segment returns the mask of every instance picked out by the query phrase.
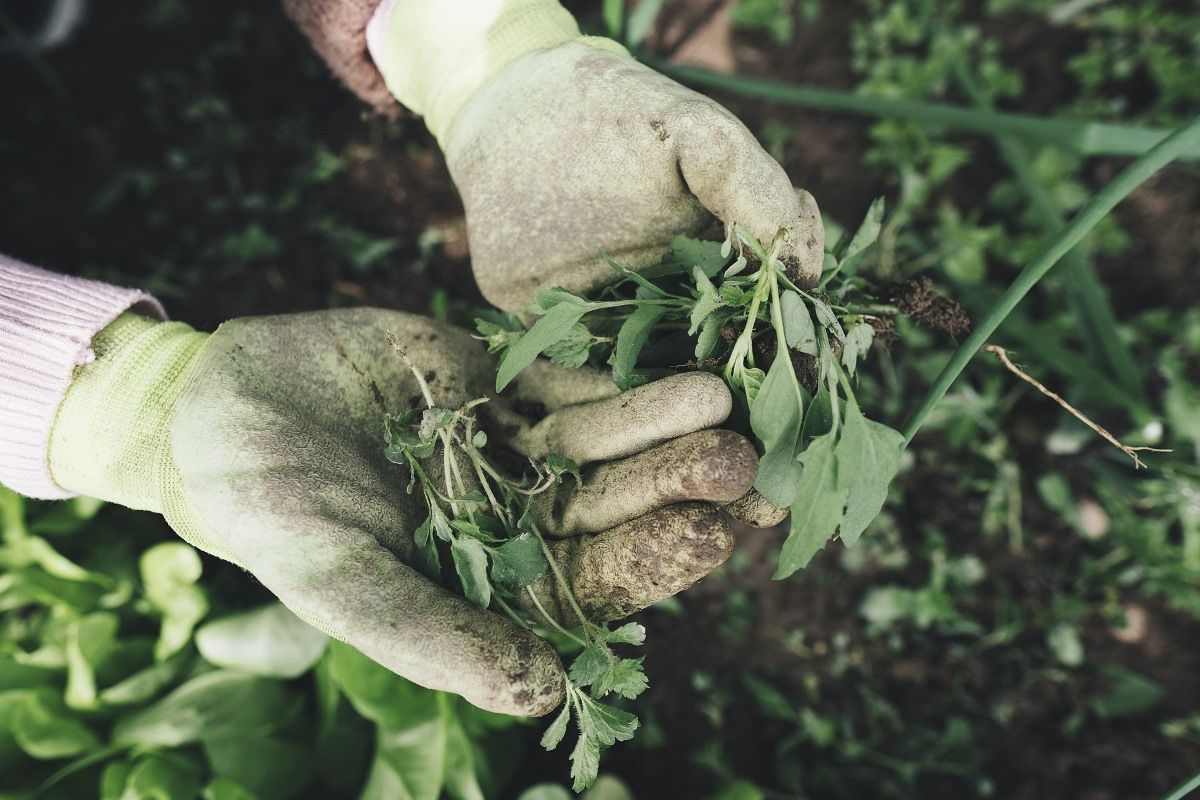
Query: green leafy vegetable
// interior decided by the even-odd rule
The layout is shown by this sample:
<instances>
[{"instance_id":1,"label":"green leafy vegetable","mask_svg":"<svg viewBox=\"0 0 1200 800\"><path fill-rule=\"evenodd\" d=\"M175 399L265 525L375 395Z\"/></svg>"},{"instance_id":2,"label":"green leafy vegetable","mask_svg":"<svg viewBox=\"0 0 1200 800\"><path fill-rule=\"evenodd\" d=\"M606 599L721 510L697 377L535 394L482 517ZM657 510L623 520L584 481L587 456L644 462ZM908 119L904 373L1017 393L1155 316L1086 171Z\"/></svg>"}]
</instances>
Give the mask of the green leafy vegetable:
<instances>
[{"instance_id":1,"label":"green leafy vegetable","mask_svg":"<svg viewBox=\"0 0 1200 800\"><path fill-rule=\"evenodd\" d=\"M310 670L320 658L328 642L328 637L301 620L279 602L209 622L196 630L195 643L202 656L216 666L269 677L294 678Z\"/></svg>"}]
</instances>

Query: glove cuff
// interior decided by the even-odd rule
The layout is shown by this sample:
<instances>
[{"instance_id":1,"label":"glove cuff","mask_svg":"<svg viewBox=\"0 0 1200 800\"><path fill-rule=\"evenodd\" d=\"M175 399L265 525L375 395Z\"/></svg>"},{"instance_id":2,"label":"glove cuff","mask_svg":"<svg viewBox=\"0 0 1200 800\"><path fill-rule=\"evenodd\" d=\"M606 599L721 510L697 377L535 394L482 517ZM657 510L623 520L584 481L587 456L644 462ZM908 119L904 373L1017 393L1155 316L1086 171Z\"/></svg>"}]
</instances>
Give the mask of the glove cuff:
<instances>
[{"instance_id":1,"label":"glove cuff","mask_svg":"<svg viewBox=\"0 0 1200 800\"><path fill-rule=\"evenodd\" d=\"M78 368L59 409L50 437L49 466L56 483L69 490L141 510L162 511L161 487L170 470L169 428L175 409L209 335L177 322L160 322L132 313L124 313L92 338L93 362Z\"/></svg>"},{"instance_id":2,"label":"glove cuff","mask_svg":"<svg viewBox=\"0 0 1200 800\"><path fill-rule=\"evenodd\" d=\"M582 36L574 17L555 0L421 0L384 0L373 15L366 32L368 49L393 96L407 108L425 117L426 125L440 143L444 141L451 124L463 106L478 89L514 61L532 51L550 49L579 39L593 46L625 53L620 44L610 40Z\"/></svg>"}]
</instances>

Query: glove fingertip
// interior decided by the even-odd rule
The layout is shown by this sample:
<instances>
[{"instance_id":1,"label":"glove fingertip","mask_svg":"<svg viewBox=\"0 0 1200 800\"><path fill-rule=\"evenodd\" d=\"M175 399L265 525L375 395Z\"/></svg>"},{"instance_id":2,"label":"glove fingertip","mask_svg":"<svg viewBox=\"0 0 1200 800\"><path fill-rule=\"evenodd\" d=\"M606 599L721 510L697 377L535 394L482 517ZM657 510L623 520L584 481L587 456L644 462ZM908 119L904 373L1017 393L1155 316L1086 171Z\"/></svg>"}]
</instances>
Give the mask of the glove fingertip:
<instances>
[{"instance_id":1,"label":"glove fingertip","mask_svg":"<svg viewBox=\"0 0 1200 800\"><path fill-rule=\"evenodd\" d=\"M780 257L789 278L801 288L811 288L817 285L822 272L824 253L824 230L819 209L814 197L804 189L794 188L797 211L795 223L784 228L784 239Z\"/></svg>"},{"instance_id":2,"label":"glove fingertip","mask_svg":"<svg viewBox=\"0 0 1200 800\"><path fill-rule=\"evenodd\" d=\"M787 517L790 511L786 508L781 508L773 504L765 498L754 488L741 497L727 504L724 508L727 513L736 520L752 527L764 529L773 527L783 522Z\"/></svg>"}]
</instances>

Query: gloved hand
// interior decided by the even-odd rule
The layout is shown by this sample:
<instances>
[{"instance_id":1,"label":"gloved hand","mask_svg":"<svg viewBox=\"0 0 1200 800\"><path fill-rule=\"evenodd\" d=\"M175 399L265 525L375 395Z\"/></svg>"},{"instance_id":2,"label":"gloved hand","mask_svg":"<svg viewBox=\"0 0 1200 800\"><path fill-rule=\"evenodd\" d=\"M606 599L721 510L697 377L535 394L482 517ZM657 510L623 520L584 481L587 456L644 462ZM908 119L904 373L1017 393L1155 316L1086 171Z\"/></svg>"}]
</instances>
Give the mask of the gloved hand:
<instances>
[{"instance_id":1,"label":"gloved hand","mask_svg":"<svg viewBox=\"0 0 1200 800\"><path fill-rule=\"evenodd\" d=\"M283 0L283 8L309 40L313 47L343 84L362 100L378 111L396 110L395 104L378 70L366 49L365 30L372 15L379 4L379 0Z\"/></svg>"},{"instance_id":2,"label":"gloved hand","mask_svg":"<svg viewBox=\"0 0 1200 800\"><path fill-rule=\"evenodd\" d=\"M425 404L416 378L385 339L391 331L426 380L436 405L452 409L490 392L495 366L480 344L461 330L398 312L358 309L233 320L210 335L126 313L92 340L96 361L79 368L58 414L51 436L50 469L57 483L69 490L161 513L182 537L200 549L245 567L300 617L420 685L460 694L483 709L534 716L552 711L563 698L562 666L546 641L434 584L414 569L413 532L427 512L420 492L406 493L407 471L383 458L385 415ZM555 551L585 611L597 620L624 615L687 587L725 560L733 546L730 531L715 505L744 495L756 477L755 449L737 434L712 429L730 412L731 399L721 380L703 372L674 376L617 396L608 376L539 363L520 378L512 400L494 398L477 409L489 439L536 458L552 452L589 464L581 489L568 480L537 510L549 535L565 537ZM553 592L542 592L553 609Z\"/></svg>"},{"instance_id":3,"label":"gloved hand","mask_svg":"<svg viewBox=\"0 0 1200 800\"><path fill-rule=\"evenodd\" d=\"M794 190L784 170L759 145L750 131L722 106L636 62L619 44L607 39L581 36L574 19L554 0L385 0L367 28L368 47L394 96L404 105L423 116L444 150L451 173L464 202L473 264L481 291L489 301L512 312L524 309L537 289L555 286L586 292L613 281L602 252L635 270L656 263L676 234L696 234L719 220L758 239L766 247L781 238L781 257L799 283L812 285L819 278L823 254L823 230L815 201L807 192Z\"/></svg>"}]
</instances>

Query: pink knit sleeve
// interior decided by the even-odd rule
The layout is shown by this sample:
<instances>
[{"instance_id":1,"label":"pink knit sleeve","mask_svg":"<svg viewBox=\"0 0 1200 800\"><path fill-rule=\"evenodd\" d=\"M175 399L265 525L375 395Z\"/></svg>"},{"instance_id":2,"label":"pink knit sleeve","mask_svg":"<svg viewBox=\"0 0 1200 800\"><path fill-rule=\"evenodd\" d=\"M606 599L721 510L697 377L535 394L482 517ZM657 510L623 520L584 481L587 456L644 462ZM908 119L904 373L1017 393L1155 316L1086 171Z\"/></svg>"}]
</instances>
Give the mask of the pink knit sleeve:
<instances>
[{"instance_id":1,"label":"pink knit sleeve","mask_svg":"<svg viewBox=\"0 0 1200 800\"><path fill-rule=\"evenodd\" d=\"M76 366L93 360L90 344L93 336L129 308L165 320L163 309L154 298L138 290L122 288L95 281L55 274L0 255L0 483L28 496L43 499L59 499L73 496L55 483L48 466L49 437L59 405L65 395Z\"/></svg>"}]
</instances>

